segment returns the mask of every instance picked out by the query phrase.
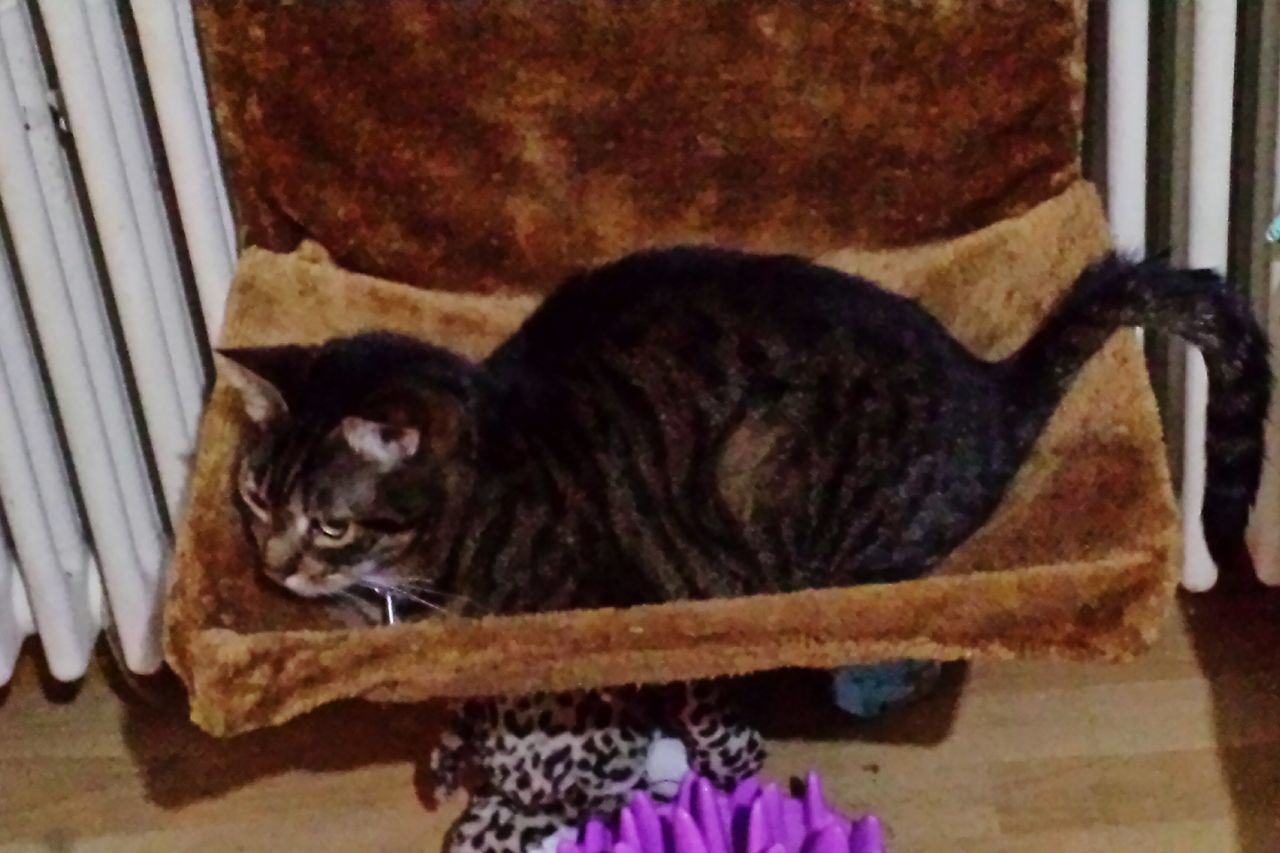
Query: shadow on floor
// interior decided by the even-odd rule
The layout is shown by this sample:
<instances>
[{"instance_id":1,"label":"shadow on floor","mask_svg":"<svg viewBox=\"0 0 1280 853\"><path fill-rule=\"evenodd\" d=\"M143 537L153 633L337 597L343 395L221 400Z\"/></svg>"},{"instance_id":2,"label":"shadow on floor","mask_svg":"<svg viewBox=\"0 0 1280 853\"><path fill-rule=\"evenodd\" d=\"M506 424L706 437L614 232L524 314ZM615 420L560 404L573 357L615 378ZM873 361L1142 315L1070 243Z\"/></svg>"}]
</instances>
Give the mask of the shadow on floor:
<instances>
[{"instance_id":1,"label":"shadow on floor","mask_svg":"<svg viewBox=\"0 0 1280 853\"><path fill-rule=\"evenodd\" d=\"M1180 602L1198 661L1211 688L1218 757L1230 792L1236 827L1237 849L1243 853L1272 853L1280 848L1280 589L1267 589L1255 580L1229 580L1224 577L1218 588L1204 595L1182 595Z\"/></svg>"},{"instance_id":2,"label":"shadow on floor","mask_svg":"<svg viewBox=\"0 0 1280 853\"><path fill-rule=\"evenodd\" d=\"M55 704L66 704L75 700L80 693L83 686L83 681L67 682L58 681L51 673L38 638L32 635L24 641L17 656L19 664L25 660L30 661L34 667L40 691L46 701ZM12 690L12 681L0 685L0 709L4 709Z\"/></svg>"},{"instance_id":3,"label":"shadow on floor","mask_svg":"<svg viewBox=\"0 0 1280 853\"><path fill-rule=\"evenodd\" d=\"M327 772L418 760L421 766L439 739L443 715L439 705L377 704L353 701L332 704L278 727L224 739L208 736L188 721L185 697L176 678L168 674L144 680L141 691L117 675L112 676L112 687L124 700L123 736L143 779L150 799L163 808L179 808L204 799L217 797L261 779L296 770ZM420 766L416 773L420 793L434 788ZM118 672L108 664L107 672Z\"/></svg>"},{"instance_id":4,"label":"shadow on floor","mask_svg":"<svg viewBox=\"0 0 1280 853\"><path fill-rule=\"evenodd\" d=\"M951 731L969 668L966 662L944 664L939 681L928 695L890 710L880 718L864 721L842 711L834 704L831 675L825 671L789 670L755 676L745 680L744 687L748 714L767 740L844 741L863 741L886 744L927 746L942 742Z\"/></svg>"},{"instance_id":5,"label":"shadow on floor","mask_svg":"<svg viewBox=\"0 0 1280 853\"><path fill-rule=\"evenodd\" d=\"M439 739L444 710L438 705L375 704L355 701L331 704L281 726L226 739L210 737L187 720L185 698L180 684L169 674L134 682L125 680L104 660L113 688L125 704L123 735L152 801L164 808L179 808L241 788L258 780L294 770L339 771L379 764L416 761L414 785L425 807L433 808L435 784L425 759ZM828 673L788 670L749 678L744 684L748 715L770 740L860 740L895 744L929 744L941 741L949 732L968 669L964 663L945 666L940 682L930 695L870 722L855 719L833 706Z\"/></svg>"}]
</instances>

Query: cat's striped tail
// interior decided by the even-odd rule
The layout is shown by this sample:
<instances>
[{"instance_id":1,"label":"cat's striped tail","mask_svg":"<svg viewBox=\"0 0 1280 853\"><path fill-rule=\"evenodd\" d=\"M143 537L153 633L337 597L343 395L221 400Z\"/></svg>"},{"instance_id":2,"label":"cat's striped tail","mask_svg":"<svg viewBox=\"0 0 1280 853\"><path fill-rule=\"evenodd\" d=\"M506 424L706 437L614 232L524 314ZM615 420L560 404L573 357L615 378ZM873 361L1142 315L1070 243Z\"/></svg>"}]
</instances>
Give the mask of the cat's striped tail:
<instances>
[{"instance_id":1,"label":"cat's striped tail","mask_svg":"<svg viewBox=\"0 0 1280 853\"><path fill-rule=\"evenodd\" d=\"M1083 364L1121 327L1142 326L1177 336L1202 351L1209 376L1206 453L1206 480L1202 517L1209 552L1223 571L1250 564L1243 537L1259 483L1264 454L1264 428L1272 387L1268 341L1247 300L1210 270L1176 270L1159 261L1130 262L1112 255L1086 269L1023 348L1007 360L1013 423L1025 423L1027 445L1034 439Z\"/></svg>"}]
</instances>

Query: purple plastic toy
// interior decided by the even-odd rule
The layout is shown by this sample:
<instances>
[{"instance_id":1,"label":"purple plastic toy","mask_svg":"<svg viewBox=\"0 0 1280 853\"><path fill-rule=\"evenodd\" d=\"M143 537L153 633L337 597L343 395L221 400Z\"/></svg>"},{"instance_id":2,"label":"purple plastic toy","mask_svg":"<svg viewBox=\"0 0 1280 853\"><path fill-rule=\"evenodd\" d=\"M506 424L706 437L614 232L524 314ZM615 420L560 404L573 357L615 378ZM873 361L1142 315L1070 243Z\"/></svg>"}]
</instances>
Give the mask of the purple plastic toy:
<instances>
[{"instance_id":1,"label":"purple plastic toy","mask_svg":"<svg viewBox=\"0 0 1280 853\"><path fill-rule=\"evenodd\" d=\"M717 790L708 780L691 772L682 779L676 799L670 803L657 803L645 793L637 793L609 826L600 817L589 820L579 834L578 841L560 841L556 853L884 853L880 822L871 814L855 821L832 810L825 801L819 775L809 772L802 797L785 796L776 784L747 779L729 794Z\"/></svg>"}]
</instances>

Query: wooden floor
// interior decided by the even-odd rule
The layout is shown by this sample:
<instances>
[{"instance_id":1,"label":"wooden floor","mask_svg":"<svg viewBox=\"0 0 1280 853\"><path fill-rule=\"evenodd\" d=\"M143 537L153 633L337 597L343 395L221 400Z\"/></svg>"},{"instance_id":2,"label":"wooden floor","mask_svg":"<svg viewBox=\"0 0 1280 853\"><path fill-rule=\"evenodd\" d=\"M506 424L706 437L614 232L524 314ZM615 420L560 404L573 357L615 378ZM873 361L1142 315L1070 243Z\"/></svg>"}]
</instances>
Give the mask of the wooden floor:
<instances>
[{"instance_id":1,"label":"wooden floor","mask_svg":"<svg viewBox=\"0 0 1280 853\"><path fill-rule=\"evenodd\" d=\"M824 711L810 681L794 675L762 684L778 700L758 709L774 734L770 773L781 777L815 766L826 775L833 797L850 810L869 808L883 815L897 853L1196 851L1280 852L1280 595L1253 590L1187 599L1156 650L1134 665L982 664L951 670L940 693L875 725L860 725ZM46 689L30 659L0 698L0 851L436 851L456 800L431 811L417 794L415 762L434 733L433 714L420 707L382 708L360 705L330 708L281 729L223 742L204 737L184 721L178 697L124 700L124 689L97 670L74 695Z\"/></svg>"}]
</instances>

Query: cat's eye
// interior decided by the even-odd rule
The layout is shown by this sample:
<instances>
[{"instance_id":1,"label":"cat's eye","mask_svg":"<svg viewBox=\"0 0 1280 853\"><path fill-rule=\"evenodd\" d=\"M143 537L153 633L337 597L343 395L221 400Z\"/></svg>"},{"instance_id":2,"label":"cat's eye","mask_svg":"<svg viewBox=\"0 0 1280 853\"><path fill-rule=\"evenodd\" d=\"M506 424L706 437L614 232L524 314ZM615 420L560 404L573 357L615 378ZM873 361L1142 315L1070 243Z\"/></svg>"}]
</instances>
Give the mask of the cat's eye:
<instances>
[{"instance_id":1,"label":"cat's eye","mask_svg":"<svg viewBox=\"0 0 1280 853\"><path fill-rule=\"evenodd\" d=\"M320 518L313 520L314 540L320 547L340 547L349 543L354 537L356 527L348 520L342 519Z\"/></svg>"}]
</instances>

